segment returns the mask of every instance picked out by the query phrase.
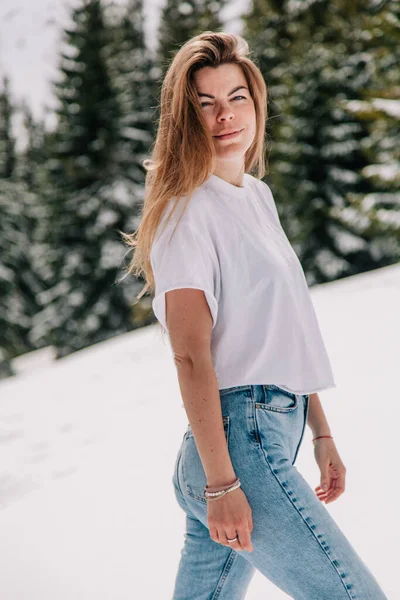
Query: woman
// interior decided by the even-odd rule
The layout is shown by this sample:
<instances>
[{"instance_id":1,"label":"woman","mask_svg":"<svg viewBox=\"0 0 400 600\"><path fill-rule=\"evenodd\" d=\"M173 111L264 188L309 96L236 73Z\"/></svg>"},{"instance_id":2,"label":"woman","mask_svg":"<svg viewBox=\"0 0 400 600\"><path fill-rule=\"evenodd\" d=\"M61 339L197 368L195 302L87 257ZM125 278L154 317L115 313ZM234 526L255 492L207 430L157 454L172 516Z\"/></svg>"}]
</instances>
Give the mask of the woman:
<instances>
[{"instance_id":1,"label":"woman","mask_svg":"<svg viewBox=\"0 0 400 600\"><path fill-rule=\"evenodd\" d=\"M267 172L264 165L267 92L260 70L248 57L248 44L238 35L206 32L189 40L175 55L162 85L160 122L151 161L146 161L147 175L143 216L136 241L131 235L124 238L137 249L129 271L146 274L147 284L155 293L152 310L169 334L181 392L189 422L175 464L173 482L177 501L186 514L186 534L173 594L173 600L242 600L256 568L295 600L386 599L376 580L323 505L335 500L345 491L345 470L316 392L336 386L300 262L283 231L270 188L259 179ZM321 484L313 491L294 465L307 422L313 432L315 457L321 472ZM257 177L249 173L257 167Z\"/></svg>"}]
</instances>

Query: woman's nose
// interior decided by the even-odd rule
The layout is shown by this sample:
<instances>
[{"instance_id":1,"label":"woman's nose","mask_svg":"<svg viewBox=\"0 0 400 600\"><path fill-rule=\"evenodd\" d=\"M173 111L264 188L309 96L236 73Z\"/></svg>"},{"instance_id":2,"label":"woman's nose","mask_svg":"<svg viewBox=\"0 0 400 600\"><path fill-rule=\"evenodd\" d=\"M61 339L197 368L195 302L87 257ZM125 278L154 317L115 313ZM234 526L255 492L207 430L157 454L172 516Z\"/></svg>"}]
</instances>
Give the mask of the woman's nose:
<instances>
[{"instance_id":1,"label":"woman's nose","mask_svg":"<svg viewBox=\"0 0 400 600\"><path fill-rule=\"evenodd\" d=\"M232 120L230 119L234 118L234 114L231 108L228 106L229 107L224 107L220 109L217 119L220 120Z\"/></svg>"}]
</instances>

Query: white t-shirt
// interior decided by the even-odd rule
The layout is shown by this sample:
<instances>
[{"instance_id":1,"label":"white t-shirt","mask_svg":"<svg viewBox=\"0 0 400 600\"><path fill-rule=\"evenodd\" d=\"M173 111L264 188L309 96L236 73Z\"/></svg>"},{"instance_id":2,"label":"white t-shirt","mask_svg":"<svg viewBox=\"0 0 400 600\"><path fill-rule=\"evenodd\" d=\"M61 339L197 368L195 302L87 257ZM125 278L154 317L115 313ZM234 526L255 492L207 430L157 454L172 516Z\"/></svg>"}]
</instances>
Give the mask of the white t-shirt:
<instances>
[{"instance_id":1,"label":"white t-shirt","mask_svg":"<svg viewBox=\"0 0 400 600\"><path fill-rule=\"evenodd\" d=\"M171 233L182 211L185 196L180 197L178 205L167 227L161 231L164 220L169 212L165 211L152 246L150 258L155 278L155 296L152 302L152 308L158 320L167 331L165 303L165 292L177 288L194 288L203 290L213 318L211 352L219 389L248 384L274 384L296 394L308 394L336 386L327 352L321 334L302 266L280 223L272 193L267 184L249 174L244 174L244 187L237 187L212 173L207 180L194 191L170 242Z\"/></svg>"}]
</instances>

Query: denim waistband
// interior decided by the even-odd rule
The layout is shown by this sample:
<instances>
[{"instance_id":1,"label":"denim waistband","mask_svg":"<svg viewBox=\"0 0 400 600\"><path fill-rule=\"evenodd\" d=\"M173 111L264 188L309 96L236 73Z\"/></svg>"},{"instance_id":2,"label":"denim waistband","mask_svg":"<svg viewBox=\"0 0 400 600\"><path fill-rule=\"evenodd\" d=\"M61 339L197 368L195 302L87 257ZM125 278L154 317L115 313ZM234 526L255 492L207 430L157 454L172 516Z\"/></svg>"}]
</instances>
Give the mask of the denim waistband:
<instances>
[{"instance_id":1,"label":"denim waistband","mask_svg":"<svg viewBox=\"0 0 400 600\"><path fill-rule=\"evenodd\" d=\"M309 394L297 394L293 392L281 387L274 384L253 384L255 385L247 384L243 385L235 386L232 387L219 389L220 397L228 393L236 391L242 391L251 390L251 388L255 388L270 389L274 390L281 391L285 393L293 394L295 396L305 396L309 397Z\"/></svg>"}]
</instances>

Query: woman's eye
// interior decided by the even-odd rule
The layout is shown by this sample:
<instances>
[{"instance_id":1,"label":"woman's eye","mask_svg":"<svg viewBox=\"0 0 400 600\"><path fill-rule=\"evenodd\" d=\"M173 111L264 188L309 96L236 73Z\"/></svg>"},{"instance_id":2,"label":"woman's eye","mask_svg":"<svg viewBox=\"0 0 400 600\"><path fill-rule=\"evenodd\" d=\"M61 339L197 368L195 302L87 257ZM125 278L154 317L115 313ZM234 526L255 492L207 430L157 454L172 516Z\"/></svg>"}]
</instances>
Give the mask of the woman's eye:
<instances>
[{"instance_id":1,"label":"woman's eye","mask_svg":"<svg viewBox=\"0 0 400 600\"><path fill-rule=\"evenodd\" d=\"M241 98L246 99L246 97L241 95L239 95L235 97L232 99L234 100L238 98ZM201 105L203 107L207 105L211 105L211 103L209 102L202 102Z\"/></svg>"}]
</instances>

